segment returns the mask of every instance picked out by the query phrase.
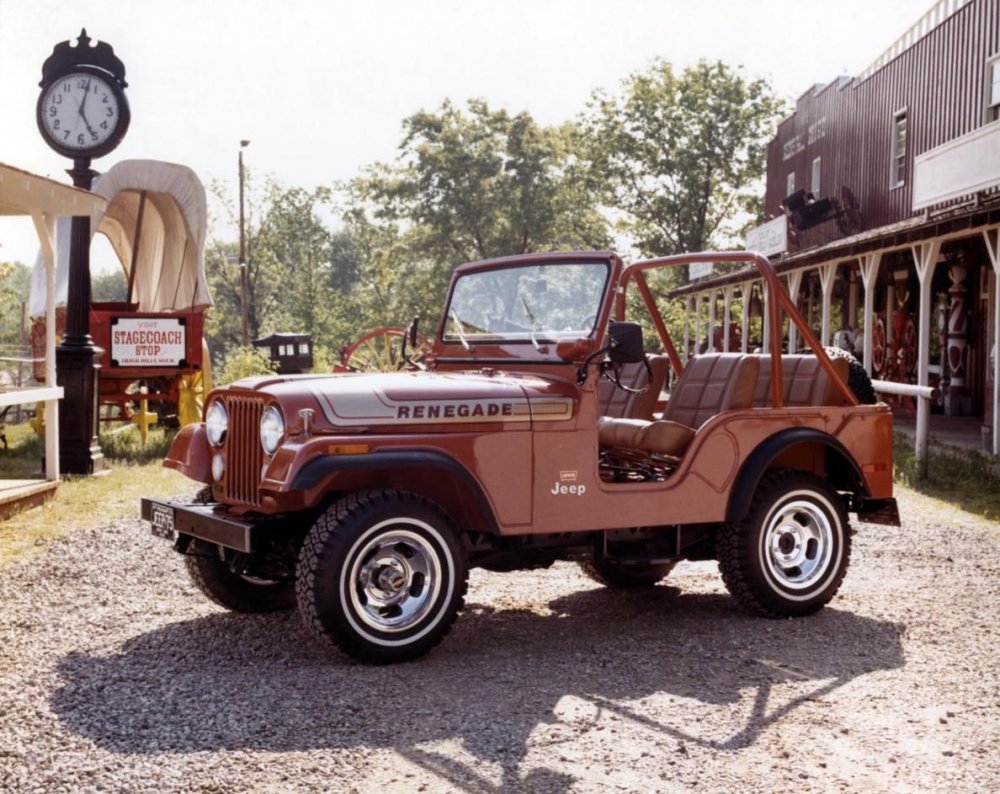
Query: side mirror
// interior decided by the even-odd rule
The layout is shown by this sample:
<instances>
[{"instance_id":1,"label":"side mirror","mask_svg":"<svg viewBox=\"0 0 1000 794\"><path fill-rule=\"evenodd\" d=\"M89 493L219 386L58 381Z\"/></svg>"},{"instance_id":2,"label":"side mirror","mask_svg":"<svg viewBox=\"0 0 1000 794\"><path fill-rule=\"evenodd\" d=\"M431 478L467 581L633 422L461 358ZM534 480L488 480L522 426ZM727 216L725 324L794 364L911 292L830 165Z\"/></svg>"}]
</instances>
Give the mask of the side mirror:
<instances>
[{"instance_id":1,"label":"side mirror","mask_svg":"<svg viewBox=\"0 0 1000 794\"><path fill-rule=\"evenodd\" d=\"M611 321L609 327L609 343L608 358L615 363L637 363L645 360L641 326L637 323Z\"/></svg>"}]
</instances>

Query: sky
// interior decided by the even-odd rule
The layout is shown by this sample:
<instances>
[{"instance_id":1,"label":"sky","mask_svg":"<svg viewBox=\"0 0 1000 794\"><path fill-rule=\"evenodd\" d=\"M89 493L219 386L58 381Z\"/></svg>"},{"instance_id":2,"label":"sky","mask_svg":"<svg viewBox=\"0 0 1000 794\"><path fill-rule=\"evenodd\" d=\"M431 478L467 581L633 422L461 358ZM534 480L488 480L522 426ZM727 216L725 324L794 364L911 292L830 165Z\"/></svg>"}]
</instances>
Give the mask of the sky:
<instances>
[{"instance_id":1,"label":"sky","mask_svg":"<svg viewBox=\"0 0 1000 794\"><path fill-rule=\"evenodd\" d=\"M437 109L445 98L461 103L474 96L513 113L529 111L540 124L558 124L582 113L594 89L615 92L623 79L661 57L681 68L704 58L742 66L749 77L765 77L780 95L792 101L814 85L861 72L936 3L932 0L573 0L114 0L0 0L0 161L65 182L70 161L45 146L34 121L42 64L59 41L75 40L84 26L92 40L108 42L125 64L132 121L122 145L92 165L99 172L124 159L147 158L182 163L195 169L204 183L224 179L236 195L239 141L249 139L244 161L258 174L271 174L284 184L310 188L352 178L366 165L395 158L404 118L418 111ZM0 261L34 262L38 242L28 219L0 219Z\"/></svg>"}]
</instances>

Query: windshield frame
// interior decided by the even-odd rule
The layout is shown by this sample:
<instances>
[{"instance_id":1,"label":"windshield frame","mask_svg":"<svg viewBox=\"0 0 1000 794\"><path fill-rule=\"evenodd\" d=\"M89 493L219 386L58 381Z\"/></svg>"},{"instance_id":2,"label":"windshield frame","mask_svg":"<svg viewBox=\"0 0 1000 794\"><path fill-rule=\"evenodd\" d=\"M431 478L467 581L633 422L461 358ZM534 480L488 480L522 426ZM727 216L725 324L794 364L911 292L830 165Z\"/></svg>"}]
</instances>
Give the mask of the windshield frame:
<instances>
[{"instance_id":1,"label":"windshield frame","mask_svg":"<svg viewBox=\"0 0 1000 794\"><path fill-rule=\"evenodd\" d=\"M552 360L556 345L567 339L594 339L607 322L612 306L610 291L624 265L616 253L608 251L568 251L542 254L528 254L465 264L455 269L435 338L436 354L446 359L456 357L477 359L495 357ZM563 329L531 327L529 321L516 330L494 331L463 324L461 336L454 324L455 298L463 279L476 275L501 271L538 271L542 268L561 268L574 265L600 266L604 269L602 283L594 292L592 307L585 319L590 321L586 328L570 327ZM525 316L534 308L528 294L528 308L517 310Z\"/></svg>"},{"instance_id":2,"label":"windshield frame","mask_svg":"<svg viewBox=\"0 0 1000 794\"><path fill-rule=\"evenodd\" d=\"M458 346L468 353L475 347L528 347L540 352L564 339L592 338L600 325L601 317L609 307L608 292L615 270L614 255L601 252L598 257L591 252L565 252L567 253L513 257L462 266L455 271L436 339L441 345L451 348ZM462 284L469 285L467 279L499 274L509 270L511 277L507 283L498 280L495 286L504 288L499 293L491 292L484 293L493 296L493 305L470 312L455 301L462 296ZM600 272L588 275L581 270L581 277L593 279L587 288L592 291L580 305L574 306L559 298L581 294L567 291L568 284L560 284L560 279L572 277L568 269L574 266ZM577 314L579 322L568 322L567 315ZM466 316L458 315L456 310L462 311Z\"/></svg>"}]
</instances>

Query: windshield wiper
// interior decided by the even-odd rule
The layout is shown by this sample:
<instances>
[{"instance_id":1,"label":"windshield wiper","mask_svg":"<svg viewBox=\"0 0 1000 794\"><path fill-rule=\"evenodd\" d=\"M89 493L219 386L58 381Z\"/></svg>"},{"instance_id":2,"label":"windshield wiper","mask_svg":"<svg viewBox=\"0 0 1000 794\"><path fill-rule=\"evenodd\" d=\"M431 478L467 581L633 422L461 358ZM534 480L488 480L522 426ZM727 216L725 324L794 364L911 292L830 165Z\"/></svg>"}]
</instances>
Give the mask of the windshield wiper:
<instances>
[{"instance_id":1,"label":"windshield wiper","mask_svg":"<svg viewBox=\"0 0 1000 794\"><path fill-rule=\"evenodd\" d=\"M530 323L529 328L529 334L530 340L536 351L541 351L541 347L536 338L535 333L535 329L537 325L537 321L528 304L524 296L519 296L524 308Z\"/></svg>"},{"instance_id":2,"label":"windshield wiper","mask_svg":"<svg viewBox=\"0 0 1000 794\"><path fill-rule=\"evenodd\" d=\"M467 352L471 352L471 347L467 340L464 332L464 328L457 314L456 310L452 309L450 313L450 317L455 325L460 341L463 347Z\"/></svg>"}]
</instances>

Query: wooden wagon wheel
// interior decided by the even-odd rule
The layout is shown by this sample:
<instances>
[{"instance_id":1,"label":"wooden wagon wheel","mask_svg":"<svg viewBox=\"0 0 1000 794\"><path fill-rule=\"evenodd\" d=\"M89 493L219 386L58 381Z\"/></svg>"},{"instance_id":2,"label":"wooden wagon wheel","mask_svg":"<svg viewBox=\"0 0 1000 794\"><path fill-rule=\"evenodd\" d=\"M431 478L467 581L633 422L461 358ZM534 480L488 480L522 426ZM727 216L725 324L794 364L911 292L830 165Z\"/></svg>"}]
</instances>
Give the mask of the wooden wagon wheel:
<instances>
[{"instance_id":1,"label":"wooden wagon wheel","mask_svg":"<svg viewBox=\"0 0 1000 794\"><path fill-rule=\"evenodd\" d=\"M211 372L211 361L207 345L202 339L202 370L179 376L176 386L178 395L177 414L178 421L182 427L188 424L196 423L201 421L205 395L212 389Z\"/></svg>"},{"instance_id":2,"label":"wooden wagon wheel","mask_svg":"<svg viewBox=\"0 0 1000 794\"><path fill-rule=\"evenodd\" d=\"M369 332L355 342L344 347L341 352L341 366L351 371L396 371L402 369L406 363L402 358L403 340L408 331L400 327L383 327ZM407 346L407 353L410 358L418 360L431 352L431 343L423 335L417 334L417 343L414 349Z\"/></svg>"},{"instance_id":3,"label":"wooden wagon wheel","mask_svg":"<svg viewBox=\"0 0 1000 794\"><path fill-rule=\"evenodd\" d=\"M903 367L903 372L908 376L912 376L916 374L918 353L917 338L917 332L913 318L908 318L905 324L901 352Z\"/></svg>"},{"instance_id":4,"label":"wooden wagon wheel","mask_svg":"<svg viewBox=\"0 0 1000 794\"><path fill-rule=\"evenodd\" d=\"M881 378L885 373L886 361L886 343L885 326L881 318L877 317L873 321L872 336L872 366L875 373Z\"/></svg>"}]
</instances>

